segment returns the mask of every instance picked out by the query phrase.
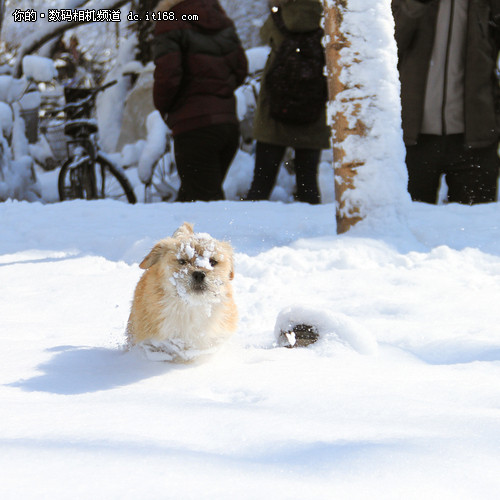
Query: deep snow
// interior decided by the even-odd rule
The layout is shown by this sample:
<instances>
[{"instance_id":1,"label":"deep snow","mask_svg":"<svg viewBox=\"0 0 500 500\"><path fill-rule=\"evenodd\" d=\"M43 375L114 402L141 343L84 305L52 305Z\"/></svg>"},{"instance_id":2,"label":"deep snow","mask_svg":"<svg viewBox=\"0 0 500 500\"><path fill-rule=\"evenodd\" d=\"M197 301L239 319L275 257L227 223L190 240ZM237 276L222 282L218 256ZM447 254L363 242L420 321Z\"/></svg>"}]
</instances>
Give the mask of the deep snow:
<instances>
[{"instance_id":1,"label":"deep snow","mask_svg":"<svg viewBox=\"0 0 500 500\"><path fill-rule=\"evenodd\" d=\"M500 311L500 216L497 204L471 207L411 204L407 220L369 220L343 236L335 236L334 205L227 202L216 203L129 205L109 201L75 202L55 204L8 202L0 204L0 441L1 499L79 498L159 499L223 498L330 499L384 498L489 499L498 498L500 461ZM214 356L186 365L152 362L122 348L132 292L141 272L137 265L156 240L172 233L184 221L195 222L195 229L232 242L236 252L235 295L241 317L237 334ZM318 343L303 349L276 348L275 326L279 313L287 310L320 321L322 335Z\"/></svg>"},{"instance_id":2,"label":"deep snow","mask_svg":"<svg viewBox=\"0 0 500 500\"><path fill-rule=\"evenodd\" d=\"M8 499L311 499L497 499L500 488L500 331L500 252L498 203L475 207L411 204L405 190L397 81L381 81L396 51L388 15L379 18L384 36L366 39L375 56L369 58L369 80L381 82L386 100L372 112L381 111L384 135L374 126L370 133L378 139L369 150L372 163L361 174L353 196L360 195L372 217L344 235L336 236L331 161L323 161L320 173L323 205L229 202L182 204L127 205L109 201L46 204L10 202L0 204L0 499ZM194 222L196 230L232 242L236 252L235 298L241 315L238 331L215 355L187 365L152 362L122 348L132 292L141 273L138 264L158 239L170 234L184 221ZM306 349L278 348L275 334L283 324L301 320L317 323L320 340ZM249 184L254 160L240 152L224 186L229 199L237 199ZM55 201L56 172L45 174L42 186L43 200ZM272 199L289 201L291 190L290 179L282 175ZM100 127L111 142L118 128L110 122ZM137 190L139 170L126 170ZM356 144L346 145L351 155L365 151ZM390 0L380 0L380 4L388 14Z\"/></svg>"}]
</instances>

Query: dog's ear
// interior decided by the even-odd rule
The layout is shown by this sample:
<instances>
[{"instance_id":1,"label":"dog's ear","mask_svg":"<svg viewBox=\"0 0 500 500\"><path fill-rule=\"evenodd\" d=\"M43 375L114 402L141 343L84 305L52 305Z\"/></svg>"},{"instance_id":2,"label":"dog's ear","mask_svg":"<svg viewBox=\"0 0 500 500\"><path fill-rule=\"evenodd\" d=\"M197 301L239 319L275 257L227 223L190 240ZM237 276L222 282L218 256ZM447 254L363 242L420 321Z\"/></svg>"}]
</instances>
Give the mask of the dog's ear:
<instances>
[{"instance_id":1,"label":"dog's ear","mask_svg":"<svg viewBox=\"0 0 500 500\"><path fill-rule=\"evenodd\" d=\"M227 242L224 241L219 243L220 246L223 252L230 260L230 270L229 279L233 281L234 275L234 255L232 246Z\"/></svg>"},{"instance_id":2,"label":"dog's ear","mask_svg":"<svg viewBox=\"0 0 500 500\"><path fill-rule=\"evenodd\" d=\"M142 269L148 269L152 266L158 262L158 261L171 247L169 239L165 239L158 242L140 264L139 267Z\"/></svg>"},{"instance_id":3,"label":"dog's ear","mask_svg":"<svg viewBox=\"0 0 500 500\"><path fill-rule=\"evenodd\" d=\"M229 255L230 259L230 272L229 277L230 281L234 279L234 258L232 248L230 245L228 245L230 249Z\"/></svg>"},{"instance_id":4,"label":"dog's ear","mask_svg":"<svg viewBox=\"0 0 500 500\"><path fill-rule=\"evenodd\" d=\"M176 238L183 236L190 236L194 234L193 225L193 224L186 222L185 222L174 232L173 237Z\"/></svg>"}]
</instances>

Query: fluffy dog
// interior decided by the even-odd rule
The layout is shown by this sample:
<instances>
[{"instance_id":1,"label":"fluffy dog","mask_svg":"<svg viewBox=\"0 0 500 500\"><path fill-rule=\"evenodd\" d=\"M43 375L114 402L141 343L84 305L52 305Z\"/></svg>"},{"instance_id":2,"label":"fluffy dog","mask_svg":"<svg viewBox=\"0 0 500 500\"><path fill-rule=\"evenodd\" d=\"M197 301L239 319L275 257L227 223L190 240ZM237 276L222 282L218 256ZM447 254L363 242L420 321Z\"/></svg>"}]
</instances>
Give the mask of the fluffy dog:
<instances>
[{"instance_id":1,"label":"fluffy dog","mask_svg":"<svg viewBox=\"0 0 500 500\"><path fill-rule=\"evenodd\" d=\"M143 347L150 358L177 361L187 361L204 352L209 352L218 344L230 337L237 327L237 310L233 297L231 282L234 276L232 248L229 243L215 240L210 235L203 233L194 233L192 224L185 223L170 237L159 241L141 263L140 267L145 270L136 287L127 328L128 345L139 345Z\"/></svg>"}]
</instances>

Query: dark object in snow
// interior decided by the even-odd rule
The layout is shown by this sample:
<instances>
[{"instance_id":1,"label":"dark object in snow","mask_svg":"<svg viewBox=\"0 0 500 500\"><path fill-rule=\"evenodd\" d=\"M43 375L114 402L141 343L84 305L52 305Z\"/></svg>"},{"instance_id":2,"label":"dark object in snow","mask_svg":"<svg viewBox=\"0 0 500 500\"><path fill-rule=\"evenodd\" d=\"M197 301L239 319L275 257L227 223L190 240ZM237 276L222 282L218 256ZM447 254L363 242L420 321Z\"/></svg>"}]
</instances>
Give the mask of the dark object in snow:
<instances>
[{"instance_id":1,"label":"dark object in snow","mask_svg":"<svg viewBox=\"0 0 500 500\"><path fill-rule=\"evenodd\" d=\"M324 111L327 98L327 82L324 74L325 56L322 44L323 30L319 28L311 32L297 33L289 31L285 26L279 8L272 13L274 22L285 38L279 47L274 60L265 77L265 84L270 96L270 114L275 120L286 123L303 124L309 124L318 120Z\"/></svg>"},{"instance_id":2,"label":"dark object in snow","mask_svg":"<svg viewBox=\"0 0 500 500\"><path fill-rule=\"evenodd\" d=\"M318 340L319 336L317 328L313 325L299 324L291 327L291 329L286 331L282 330L280 332L279 339L278 339L280 346L291 348L296 347L306 347Z\"/></svg>"}]
</instances>

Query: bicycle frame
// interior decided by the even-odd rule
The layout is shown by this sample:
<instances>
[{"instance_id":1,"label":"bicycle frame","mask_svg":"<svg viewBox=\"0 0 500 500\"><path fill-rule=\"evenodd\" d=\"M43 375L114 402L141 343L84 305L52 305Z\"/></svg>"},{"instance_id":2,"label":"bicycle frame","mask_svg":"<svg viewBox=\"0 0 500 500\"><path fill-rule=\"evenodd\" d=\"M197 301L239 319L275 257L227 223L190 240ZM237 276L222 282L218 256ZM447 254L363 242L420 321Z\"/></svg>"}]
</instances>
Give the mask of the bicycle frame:
<instances>
[{"instance_id":1,"label":"bicycle frame","mask_svg":"<svg viewBox=\"0 0 500 500\"><path fill-rule=\"evenodd\" d=\"M116 83L115 81L90 91L90 94L81 99L74 102L68 102L63 109L65 113L75 117L66 122L64 132L70 138L67 142L67 157L71 160L64 171L68 172L72 194L80 198L95 199L99 197L99 193L103 193L105 189L105 169L101 164L100 177L94 169L99 152L97 141L98 128L92 119L88 118L90 109L98 92ZM97 176L101 179L102 185L97 187Z\"/></svg>"}]
</instances>

